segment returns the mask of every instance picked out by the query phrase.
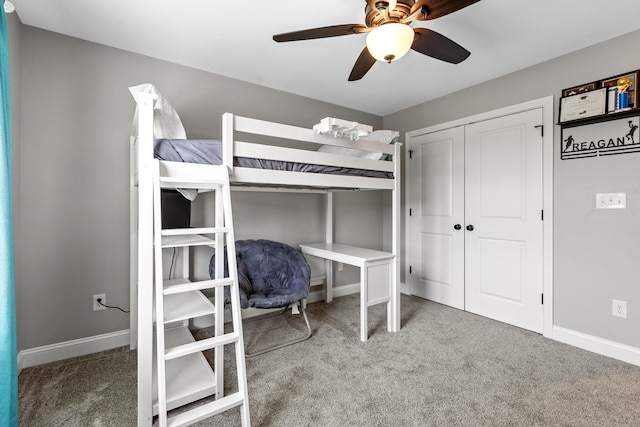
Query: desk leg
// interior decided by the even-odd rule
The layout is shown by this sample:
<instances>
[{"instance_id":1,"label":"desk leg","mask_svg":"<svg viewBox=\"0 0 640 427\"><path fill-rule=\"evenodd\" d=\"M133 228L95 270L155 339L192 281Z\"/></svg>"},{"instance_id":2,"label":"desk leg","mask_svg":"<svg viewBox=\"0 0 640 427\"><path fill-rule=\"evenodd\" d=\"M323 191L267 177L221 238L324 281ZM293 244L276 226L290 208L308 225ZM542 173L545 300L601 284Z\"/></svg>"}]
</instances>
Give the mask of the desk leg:
<instances>
[{"instance_id":1,"label":"desk leg","mask_svg":"<svg viewBox=\"0 0 640 427\"><path fill-rule=\"evenodd\" d=\"M367 263L360 266L360 283L361 287L360 294L361 316L360 314L361 328L361 341L366 342L368 339L368 321L367 317L368 305L368 267Z\"/></svg>"},{"instance_id":2,"label":"desk leg","mask_svg":"<svg viewBox=\"0 0 640 427\"><path fill-rule=\"evenodd\" d=\"M325 260L325 270L326 280L325 299L326 303L332 302L333 296L332 298L333 286L333 262L330 260Z\"/></svg>"},{"instance_id":3,"label":"desk leg","mask_svg":"<svg viewBox=\"0 0 640 427\"><path fill-rule=\"evenodd\" d=\"M393 260L389 266L389 285L390 299L388 303L387 316L388 323L387 328L389 332L398 332L400 329L400 305L399 278L397 260Z\"/></svg>"}]
</instances>

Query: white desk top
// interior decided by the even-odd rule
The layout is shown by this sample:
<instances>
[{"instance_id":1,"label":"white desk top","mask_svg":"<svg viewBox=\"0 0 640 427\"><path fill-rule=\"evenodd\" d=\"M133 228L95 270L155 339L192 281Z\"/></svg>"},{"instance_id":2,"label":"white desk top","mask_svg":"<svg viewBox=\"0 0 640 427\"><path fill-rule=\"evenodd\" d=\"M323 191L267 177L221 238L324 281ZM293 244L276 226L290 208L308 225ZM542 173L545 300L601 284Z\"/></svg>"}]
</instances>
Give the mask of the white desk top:
<instances>
[{"instance_id":1,"label":"white desk top","mask_svg":"<svg viewBox=\"0 0 640 427\"><path fill-rule=\"evenodd\" d=\"M302 252L311 255L323 257L329 259L342 260L346 257L351 258L358 262L369 262L393 258L394 254L386 252L333 243L320 242L322 243L300 244Z\"/></svg>"}]
</instances>

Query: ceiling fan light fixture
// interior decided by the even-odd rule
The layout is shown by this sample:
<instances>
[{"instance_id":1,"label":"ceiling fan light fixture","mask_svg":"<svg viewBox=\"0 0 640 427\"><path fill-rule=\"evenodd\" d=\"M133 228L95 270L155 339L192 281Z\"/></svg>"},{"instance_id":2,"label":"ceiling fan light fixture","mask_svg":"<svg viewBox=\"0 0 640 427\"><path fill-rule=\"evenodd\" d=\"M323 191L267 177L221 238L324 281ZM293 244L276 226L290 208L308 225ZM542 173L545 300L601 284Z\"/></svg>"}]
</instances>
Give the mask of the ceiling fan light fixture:
<instances>
[{"instance_id":1,"label":"ceiling fan light fixture","mask_svg":"<svg viewBox=\"0 0 640 427\"><path fill-rule=\"evenodd\" d=\"M414 39L414 31L409 25L400 23L387 23L373 29L367 36L366 40L366 44L370 54L376 59L381 61L390 62L397 60L406 54L412 46Z\"/></svg>"}]
</instances>

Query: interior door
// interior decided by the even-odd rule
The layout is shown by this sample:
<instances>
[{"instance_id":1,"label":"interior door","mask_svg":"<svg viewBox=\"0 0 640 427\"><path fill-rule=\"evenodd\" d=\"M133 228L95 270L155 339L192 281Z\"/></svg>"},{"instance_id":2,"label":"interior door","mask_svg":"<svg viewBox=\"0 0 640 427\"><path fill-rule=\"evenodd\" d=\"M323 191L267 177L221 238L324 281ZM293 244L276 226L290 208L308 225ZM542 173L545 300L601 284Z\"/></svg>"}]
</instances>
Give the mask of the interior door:
<instances>
[{"instance_id":1,"label":"interior door","mask_svg":"<svg viewBox=\"0 0 640 427\"><path fill-rule=\"evenodd\" d=\"M542 123L542 108L467 125L465 131L465 306L468 311L541 333L543 326L543 308L541 300L543 289L543 224L542 219L543 189L543 143L541 133L536 127Z\"/></svg>"},{"instance_id":2,"label":"interior door","mask_svg":"<svg viewBox=\"0 0 640 427\"><path fill-rule=\"evenodd\" d=\"M464 310L464 232L462 228L464 217L464 127L459 127L413 137L410 142L411 158L407 162L410 181L408 198L413 210L408 218L410 231L408 256L411 273L406 276L413 294L428 299Z\"/></svg>"}]
</instances>

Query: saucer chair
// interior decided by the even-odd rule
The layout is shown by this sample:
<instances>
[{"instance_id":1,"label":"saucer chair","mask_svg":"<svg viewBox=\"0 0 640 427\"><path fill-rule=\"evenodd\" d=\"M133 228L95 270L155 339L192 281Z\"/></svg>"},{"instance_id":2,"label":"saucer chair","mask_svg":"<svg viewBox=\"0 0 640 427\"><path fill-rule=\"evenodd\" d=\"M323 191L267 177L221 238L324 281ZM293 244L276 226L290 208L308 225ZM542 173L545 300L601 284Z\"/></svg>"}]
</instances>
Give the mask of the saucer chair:
<instances>
[{"instance_id":1,"label":"saucer chair","mask_svg":"<svg viewBox=\"0 0 640 427\"><path fill-rule=\"evenodd\" d=\"M239 240L235 242L239 289L240 305L243 310L252 307L260 309L270 309L281 308L281 310L243 320L246 322L284 314L290 306L294 305L294 310L299 309L303 316L308 330L304 336L270 346L257 352L249 353L245 352L246 357L251 357L288 346L305 340L312 336L312 332L305 309L304 299L308 296L310 285L310 268L304 256L293 248L283 243L263 239L259 240ZM210 261L209 271L211 278L215 278L215 254ZM228 277L227 250L224 254L225 277ZM225 291L226 300L230 301L230 287L226 286Z\"/></svg>"}]
</instances>

